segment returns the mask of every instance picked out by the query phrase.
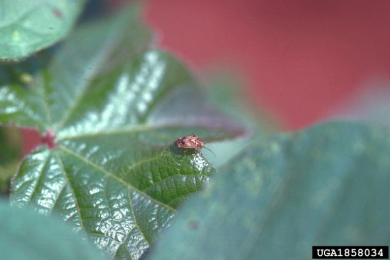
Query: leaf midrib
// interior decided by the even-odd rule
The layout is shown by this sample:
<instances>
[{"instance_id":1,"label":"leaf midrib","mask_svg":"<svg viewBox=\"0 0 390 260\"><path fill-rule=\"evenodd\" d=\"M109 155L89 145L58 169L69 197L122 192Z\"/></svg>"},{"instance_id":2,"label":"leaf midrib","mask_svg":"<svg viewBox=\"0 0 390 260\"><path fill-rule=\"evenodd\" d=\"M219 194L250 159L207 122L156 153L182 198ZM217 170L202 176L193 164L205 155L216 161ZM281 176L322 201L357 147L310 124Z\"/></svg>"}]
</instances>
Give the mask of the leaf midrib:
<instances>
[{"instance_id":1,"label":"leaf midrib","mask_svg":"<svg viewBox=\"0 0 390 260\"><path fill-rule=\"evenodd\" d=\"M70 183L68 176L61 158L57 151L54 151L55 156L58 164L62 171L65 179L66 179L67 183L67 184L65 184L63 188L65 188L68 184L76 203L75 204L77 210L79 214L81 228L85 231L86 231L83 221L83 219L81 216L81 211L77 202L77 198L74 190ZM59 198L58 196L57 201ZM54 210L54 205L53 208ZM60 196L60 193L59 194Z\"/></svg>"},{"instance_id":2,"label":"leaf midrib","mask_svg":"<svg viewBox=\"0 0 390 260\"><path fill-rule=\"evenodd\" d=\"M93 137L101 135L106 135L125 134L139 132L153 129L153 126L146 124L138 124L140 125L136 125L128 127L105 130L93 132L82 133L71 135L63 135L59 134L57 137L57 141L68 140L83 138ZM161 126L156 126L155 130L161 128Z\"/></svg>"},{"instance_id":3,"label":"leaf midrib","mask_svg":"<svg viewBox=\"0 0 390 260\"><path fill-rule=\"evenodd\" d=\"M59 146L57 149L61 150L69 155L70 155L82 161L96 169L104 173L120 183L124 186L129 188L130 189L131 189L148 199L163 207L164 207L174 212L176 212L176 210L170 206L163 203L151 197L147 194L132 185L131 184L124 181L118 177L113 173L110 172L98 165L84 157L68 149L63 146Z\"/></svg>"},{"instance_id":4,"label":"leaf midrib","mask_svg":"<svg viewBox=\"0 0 390 260\"><path fill-rule=\"evenodd\" d=\"M114 50L116 45L120 42L122 38L118 35L123 30L122 26L118 26L118 24L126 22L129 18L124 21L123 22L123 18L115 22L114 27L113 25L114 30L111 30L109 36L107 36L105 42L102 47L98 53L99 55L92 60L89 64L94 64L93 69L87 71L83 78L93 78L101 68L104 63ZM80 103L84 97L87 91L92 85L90 82L87 82L84 87L81 87L81 90L79 90L73 103L70 105L68 107L67 113L63 115L61 119L54 127L54 129L61 129L67 122Z\"/></svg>"}]
</instances>

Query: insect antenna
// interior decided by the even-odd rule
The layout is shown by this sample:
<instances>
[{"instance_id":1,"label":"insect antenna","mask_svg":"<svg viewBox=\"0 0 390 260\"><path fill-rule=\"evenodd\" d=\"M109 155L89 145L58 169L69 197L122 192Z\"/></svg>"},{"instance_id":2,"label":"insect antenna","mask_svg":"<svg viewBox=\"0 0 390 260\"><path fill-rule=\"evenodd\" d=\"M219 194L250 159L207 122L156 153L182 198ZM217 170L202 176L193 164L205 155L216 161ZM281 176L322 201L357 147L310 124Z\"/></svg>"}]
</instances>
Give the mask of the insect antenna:
<instances>
[{"instance_id":1,"label":"insect antenna","mask_svg":"<svg viewBox=\"0 0 390 260\"><path fill-rule=\"evenodd\" d=\"M206 143L204 144L209 143L213 141L219 137L224 135L226 133L221 133L211 139L209 142L204 142ZM204 147L207 149L209 148Z\"/></svg>"},{"instance_id":2,"label":"insect antenna","mask_svg":"<svg viewBox=\"0 0 390 260\"><path fill-rule=\"evenodd\" d=\"M204 148L210 151L214 156L215 158L216 156L213 151L208 148L204 146L203 148Z\"/></svg>"},{"instance_id":3,"label":"insect antenna","mask_svg":"<svg viewBox=\"0 0 390 260\"><path fill-rule=\"evenodd\" d=\"M219 137L225 134L226 133L221 133L219 134L213 138L210 142L214 140ZM215 157L216 157L215 153L211 150L208 148L204 146L203 148L204 148L210 151L214 156ZM209 142L205 142L205 143L209 143Z\"/></svg>"},{"instance_id":4,"label":"insect antenna","mask_svg":"<svg viewBox=\"0 0 390 260\"><path fill-rule=\"evenodd\" d=\"M226 133L221 133L219 134L212 139L213 140L217 139L217 138L222 136Z\"/></svg>"}]
</instances>

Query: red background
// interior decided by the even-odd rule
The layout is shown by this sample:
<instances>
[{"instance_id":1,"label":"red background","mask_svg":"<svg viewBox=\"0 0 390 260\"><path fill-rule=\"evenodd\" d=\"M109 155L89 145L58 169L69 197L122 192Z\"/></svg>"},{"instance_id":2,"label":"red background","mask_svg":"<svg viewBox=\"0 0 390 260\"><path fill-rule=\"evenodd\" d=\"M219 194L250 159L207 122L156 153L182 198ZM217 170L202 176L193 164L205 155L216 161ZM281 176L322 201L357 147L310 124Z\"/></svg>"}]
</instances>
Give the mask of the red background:
<instances>
[{"instance_id":1,"label":"red background","mask_svg":"<svg viewBox=\"0 0 390 260\"><path fill-rule=\"evenodd\" d=\"M269 110L272 114L277 115L287 128L300 128L322 119L333 106L346 99L368 78L379 75L389 75L390 69L390 1L328 0L282 1L238 0L149 0L147 6L146 19L160 36L160 46L167 48L190 62L194 67L202 69L213 64L233 64L247 80L249 86L246 92L254 103Z\"/></svg>"},{"instance_id":2,"label":"red background","mask_svg":"<svg viewBox=\"0 0 390 260\"><path fill-rule=\"evenodd\" d=\"M390 1L386 0L365 1L355 0L306 0L296 1L246 0L148 0L146 6L145 18L159 36L159 45L175 53L187 61L195 69L203 69L216 64L233 67L247 80L249 86L241 92L250 98L254 104L276 116L287 129L294 129L304 127L324 118L331 108L345 100L359 88L363 82L371 77L390 75ZM34 147L38 141L37 133L24 132L25 141L25 153ZM115 6L126 0L110 0Z\"/></svg>"}]
</instances>

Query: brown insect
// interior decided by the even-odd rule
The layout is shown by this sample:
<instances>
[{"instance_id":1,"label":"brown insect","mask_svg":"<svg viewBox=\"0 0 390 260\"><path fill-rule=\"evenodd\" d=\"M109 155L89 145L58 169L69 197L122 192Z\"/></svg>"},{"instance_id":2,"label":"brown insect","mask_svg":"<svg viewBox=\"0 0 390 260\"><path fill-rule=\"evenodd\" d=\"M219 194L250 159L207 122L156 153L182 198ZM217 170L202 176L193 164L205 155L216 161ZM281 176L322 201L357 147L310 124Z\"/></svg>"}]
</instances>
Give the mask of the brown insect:
<instances>
[{"instance_id":1,"label":"brown insect","mask_svg":"<svg viewBox=\"0 0 390 260\"><path fill-rule=\"evenodd\" d=\"M205 146L205 142L199 139L201 138L198 137L194 135L196 134L190 134L190 135L179 137L177 141L175 141L174 145L178 146L177 147L186 149L185 151L186 153L188 149L195 149L195 156L198 152L199 153L202 155L201 149L204 148L208 150L215 155L211 150L206 147Z\"/></svg>"}]
</instances>

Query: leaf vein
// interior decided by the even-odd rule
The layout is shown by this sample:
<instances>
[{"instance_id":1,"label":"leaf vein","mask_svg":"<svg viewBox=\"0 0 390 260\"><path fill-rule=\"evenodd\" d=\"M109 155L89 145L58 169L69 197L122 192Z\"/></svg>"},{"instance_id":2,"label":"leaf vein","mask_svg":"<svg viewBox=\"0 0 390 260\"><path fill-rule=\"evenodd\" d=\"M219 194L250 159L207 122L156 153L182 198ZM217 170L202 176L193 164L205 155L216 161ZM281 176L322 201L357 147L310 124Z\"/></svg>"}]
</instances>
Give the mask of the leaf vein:
<instances>
[{"instance_id":1,"label":"leaf vein","mask_svg":"<svg viewBox=\"0 0 390 260\"><path fill-rule=\"evenodd\" d=\"M134 210L131 196L130 192L128 192L129 204L131 208L131 212L134 219L135 224L139 231L142 235L147 243L150 245L151 245L151 242L147 240L147 239L139 225L136 217L134 213ZM128 237L129 239L130 231L129 234L127 236L125 240L127 241Z\"/></svg>"},{"instance_id":2,"label":"leaf vein","mask_svg":"<svg viewBox=\"0 0 390 260\"><path fill-rule=\"evenodd\" d=\"M60 145L59 149L60 149L66 153L82 161L100 171L108 175L118 182L127 187L130 189L132 189L141 195L145 197L159 205L168 209L174 212L176 212L176 210L170 206L163 203L149 196L149 195L138 189L129 183L126 182L118 177L113 173L110 172L98 165L86 158Z\"/></svg>"},{"instance_id":3,"label":"leaf vein","mask_svg":"<svg viewBox=\"0 0 390 260\"><path fill-rule=\"evenodd\" d=\"M96 57L88 64L93 64L92 67L94 69L87 70L84 76L84 78L88 79L93 77L100 69L101 65L108 57L115 48L118 40L119 29L117 30L111 30L111 35L106 37L106 41L101 48L101 56ZM69 107L69 108L55 128L58 129L62 128L67 122L82 100L85 96L88 90L92 85L87 83L83 86L81 86L81 90L77 93L73 103ZM121 28L121 26L114 26L111 28ZM90 65L85 65L88 67Z\"/></svg>"},{"instance_id":4,"label":"leaf vein","mask_svg":"<svg viewBox=\"0 0 390 260\"><path fill-rule=\"evenodd\" d=\"M69 184L70 189L75 200L75 204L79 217L81 226L84 231L86 231L83 221L83 219L81 216L81 210L77 202L77 197L74 190L71 185L66 171L65 170L61 157L59 156L57 152L55 152L55 155L57 159L58 164L61 169L61 170L63 173L65 178Z\"/></svg>"},{"instance_id":5,"label":"leaf vein","mask_svg":"<svg viewBox=\"0 0 390 260\"><path fill-rule=\"evenodd\" d=\"M41 170L39 173L39 175L36 183L29 199L30 202L33 198L33 197L37 190L37 188L42 178L43 172L45 168L46 168L50 158L50 154L48 154L46 159L45 160Z\"/></svg>"}]
</instances>

